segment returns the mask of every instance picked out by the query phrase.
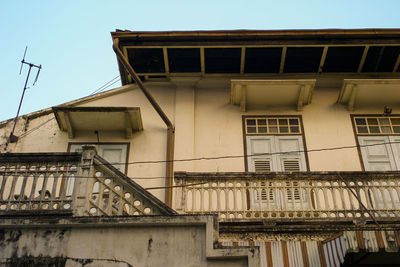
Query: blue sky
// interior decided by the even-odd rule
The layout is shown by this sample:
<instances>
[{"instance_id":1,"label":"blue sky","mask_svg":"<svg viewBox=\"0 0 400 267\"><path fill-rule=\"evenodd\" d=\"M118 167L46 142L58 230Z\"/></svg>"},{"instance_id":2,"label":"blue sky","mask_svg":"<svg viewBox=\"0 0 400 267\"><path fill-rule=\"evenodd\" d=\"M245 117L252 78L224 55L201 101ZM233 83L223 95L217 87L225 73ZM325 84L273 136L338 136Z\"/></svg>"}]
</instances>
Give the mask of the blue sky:
<instances>
[{"instance_id":1,"label":"blue sky","mask_svg":"<svg viewBox=\"0 0 400 267\"><path fill-rule=\"evenodd\" d=\"M19 76L20 62L26 45L28 45L26 60L35 64L42 64L43 68L37 84L32 87L33 75L22 105L21 115L56 105L88 95L118 75L117 61L112 48L110 32L120 29L148 31L189 30L258 29L309 29L332 28L400 28L399 10L400 0L334 0L254 1L206 1L129 1L125 0L105 1L100 0L72 1L42 0L29 1L13 0L0 3L0 49L1 53L0 68L0 87L2 103L0 107L0 121L15 117L28 69L26 65ZM121 84L117 83L110 88L116 87Z\"/></svg>"}]
</instances>

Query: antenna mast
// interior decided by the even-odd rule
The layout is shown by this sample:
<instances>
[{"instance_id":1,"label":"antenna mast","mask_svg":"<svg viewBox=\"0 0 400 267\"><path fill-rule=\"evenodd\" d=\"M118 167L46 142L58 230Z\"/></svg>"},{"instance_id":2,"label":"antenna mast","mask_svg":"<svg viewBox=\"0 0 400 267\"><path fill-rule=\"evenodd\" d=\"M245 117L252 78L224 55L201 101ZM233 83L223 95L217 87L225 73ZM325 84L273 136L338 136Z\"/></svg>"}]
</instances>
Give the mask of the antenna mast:
<instances>
[{"instance_id":1,"label":"antenna mast","mask_svg":"<svg viewBox=\"0 0 400 267\"><path fill-rule=\"evenodd\" d=\"M29 80L30 74L32 67L38 69L35 79L32 85L34 86L37 82L42 65L36 65L32 63L25 61L25 58L27 50L27 46L26 46L23 58L21 61L21 65L19 74L21 74L24 63L25 64L29 66L29 68L26 79L19 105L16 116L14 120L14 123L13 128L8 139L7 143L14 143L18 141L18 137L14 135L14 133L16 126L19 114L24 96L25 92L28 87L27 86Z\"/></svg>"}]
</instances>

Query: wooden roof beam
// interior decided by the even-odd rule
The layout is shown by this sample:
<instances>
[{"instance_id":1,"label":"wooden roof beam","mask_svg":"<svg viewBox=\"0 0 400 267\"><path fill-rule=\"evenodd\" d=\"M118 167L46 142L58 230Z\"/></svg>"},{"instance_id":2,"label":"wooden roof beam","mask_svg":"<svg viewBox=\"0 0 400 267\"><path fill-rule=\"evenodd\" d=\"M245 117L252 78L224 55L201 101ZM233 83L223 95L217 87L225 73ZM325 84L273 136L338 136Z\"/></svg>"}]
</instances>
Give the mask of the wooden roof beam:
<instances>
[{"instance_id":1,"label":"wooden roof beam","mask_svg":"<svg viewBox=\"0 0 400 267\"><path fill-rule=\"evenodd\" d=\"M246 47L242 47L241 50L241 55L240 70L240 74L243 74L244 73L245 61Z\"/></svg>"},{"instance_id":2,"label":"wooden roof beam","mask_svg":"<svg viewBox=\"0 0 400 267\"><path fill-rule=\"evenodd\" d=\"M168 75L170 73L169 66L168 56L168 52L166 47L164 47L163 50L164 66L165 70L165 74Z\"/></svg>"},{"instance_id":3,"label":"wooden roof beam","mask_svg":"<svg viewBox=\"0 0 400 267\"><path fill-rule=\"evenodd\" d=\"M201 47L200 50L201 71L201 75L204 76L205 72L205 54L204 47Z\"/></svg>"},{"instance_id":4,"label":"wooden roof beam","mask_svg":"<svg viewBox=\"0 0 400 267\"><path fill-rule=\"evenodd\" d=\"M360 61L359 68L358 66L358 71L356 72L361 73L362 70L365 62L366 56L367 58L368 51L370 46L368 45L366 46L365 46L362 57Z\"/></svg>"},{"instance_id":5,"label":"wooden roof beam","mask_svg":"<svg viewBox=\"0 0 400 267\"><path fill-rule=\"evenodd\" d=\"M326 57L328 50L328 46L324 46L324 47L321 58L318 70L318 73L321 73L323 70L324 65L326 58Z\"/></svg>"},{"instance_id":6,"label":"wooden roof beam","mask_svg":"<svg viewBox=\"0 0 400 267\"><path fill-rule=\"evenodd\" d=\"M282 50L281 58L280 67L279 73L283 73L284 69L284 67L286 56L287 48L285 45Z\"/></svg>"},{"instance_id":7,"label":"wooden roof beam","mask_svg":"<svg viewBox=\"0 0 400 267\"><path fill-rule=\"evenodd\" d=\"M400 54L399 54L396 61L393 71L394 72L396 72L398 70L400 63Z\"/></svg>"}]
</instances>

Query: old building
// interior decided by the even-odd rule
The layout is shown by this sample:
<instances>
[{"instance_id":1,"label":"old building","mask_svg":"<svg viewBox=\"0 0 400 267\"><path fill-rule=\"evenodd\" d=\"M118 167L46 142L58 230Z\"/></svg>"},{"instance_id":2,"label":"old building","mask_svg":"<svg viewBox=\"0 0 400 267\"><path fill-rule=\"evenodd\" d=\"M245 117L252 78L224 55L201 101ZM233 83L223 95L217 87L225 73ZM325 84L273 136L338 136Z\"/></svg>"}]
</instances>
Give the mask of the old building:
<instances>
[{"instance_id":1,"label":"old building","mask_svg":"<svg viewBox=\"0 0 400 267\"><path fill-rule=\"evenodd\" d=\"M117 31L112 33L113 45L119 65L123 87L22 116L18 120L15 135L19 137L17 142L7 142L14 121L5 121L0 124L1 143L0 172L0 208L3 233L0 245L5 247L2 258L9 264L40 260L73 266L85 263L106 266L191 266L327 266L399 263L400 172L400 29L365 29L358 30L226 31L166 32L147 32ZM31 241L41 244L34 250L28 247ZM53 249L44 249L49 243Z\"/></svg>"}]
</instances>

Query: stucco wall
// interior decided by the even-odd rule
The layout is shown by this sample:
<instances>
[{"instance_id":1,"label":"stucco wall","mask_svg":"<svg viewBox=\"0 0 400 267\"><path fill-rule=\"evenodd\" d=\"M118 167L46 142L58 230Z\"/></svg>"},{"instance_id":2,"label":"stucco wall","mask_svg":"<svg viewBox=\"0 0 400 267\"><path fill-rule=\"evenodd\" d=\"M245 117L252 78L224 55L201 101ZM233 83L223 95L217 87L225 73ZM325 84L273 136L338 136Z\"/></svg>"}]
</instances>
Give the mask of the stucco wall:
<instances>
[{"instance_id":1,"label":"stucco wall","mask_svg":"<svg viewBox=\"0 0 400 267\"><path fill-rule=\"evenodd\" d=\"M105 222L98 218L65 220L51 220L51 224L46 218L29 218L30 226L18 224L19 220L6 220L1 223L3 227L9 222L17 225L0 228L0 256L2 263L19 262L29 259L39 262L46 260L50 262L55 259L64 260L67 266L156 266L175 267L226 266L239 267L248 266L248 261L246 251L250 254L250 249L236 249L232 248L218 249L212 248L214 237L209 234L214 232L209 229L213 225L211 217L187 217L159 217L155 219L147 218L121 219ZM210 251L216 251L215 255L208 255ZM256 259L258 254L254 254Z\"/></svg>"},{"instance_id":2,"label":"stucco wall","mask_svg":"<svg viewBox=\"0 0 400 267\"><path fill-rule=\"evenodd\" d=\"M230 78L176 78L169 82L147 82L147 87L176 127L175 148L175 160L184 159L238 155L244 155L242 115L301 115L304 123L305 141L307 150L357 145L349 115L355 113L382 114L382 107L371 107L349 112L344 105L336 104L343 78L338 77L332 82L318 82L313 95L312 103L304 107L303 111L296 111L295 107L267 107L262 110L249 110L241 113L239 106L230 105ZM103 93L100 98L95 98L73 105L84 106L123 106L140 108L144 127L143 131L133 133L132 139L125 139L124 133L99 131L100 142L129 142L130 146L128 162L145 161L162 161L166 159L166 126L138 88L131 86L122 90L117 94ZM70 142L98 142L94 132L77 132L75 139L69 139L67 133L60 131L52 113L38 117L19 120L15 134L23 137L15 144L9 144L5 151L4 145L12 126L11 122L0 129L1 147L3 152L66 152ZM361 171L360 159L356 147L347 149L313 152L308 153L310 171ZM205 160L176 162L174 171L212 172L245 171L245 158L240 157L231 159ZM133 178L152 178L135 180L144 187L154 187L165 186L165 162L149 164L129 164L127 175ZM150 191L161 199L164 200L164 189ZM398 113L394 108L393 113Z\"/></svg>"}]
</instances>

